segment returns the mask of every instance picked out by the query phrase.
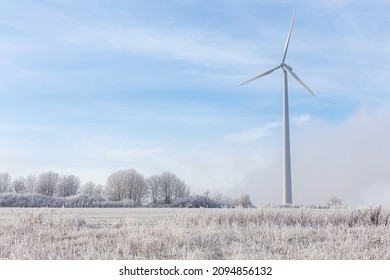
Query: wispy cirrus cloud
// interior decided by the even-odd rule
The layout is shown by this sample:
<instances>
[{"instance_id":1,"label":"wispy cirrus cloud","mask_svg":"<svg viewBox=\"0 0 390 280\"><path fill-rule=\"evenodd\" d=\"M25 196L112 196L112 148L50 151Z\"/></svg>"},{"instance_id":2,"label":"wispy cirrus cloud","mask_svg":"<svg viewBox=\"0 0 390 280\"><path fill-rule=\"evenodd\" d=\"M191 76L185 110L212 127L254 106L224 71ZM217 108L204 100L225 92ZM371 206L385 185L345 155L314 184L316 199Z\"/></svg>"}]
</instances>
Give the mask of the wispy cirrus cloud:
<instances>
[{"instance_id":1,"label":"wispy cirrus cloud","mask_svg":"<svg viewBox=\"0 0 390 280\"><path fill-rule=\"evenodd\" d=\"M281 126L281 123L271 122L267 123L261 127L251 128L242 130L231 134L227 134L225 137L226 140L230 142L241 142L254 140L266 137L271 135L274 129Z\"/></svg>"},{"instance_id":2,"label":"wispy cirrus cloud","mask_svg":"<svg viewBox=\"0 0 390 280\"><path fill-rule=\"evenodd\" d=\"M149 159L161 156L162 152L161 148L147 148L145 149L137 148L119 147L117 148L113 148L106 151L105 154L106 159L111 160L125 162L135 162L144 161L145 159Z\"/></svg>"},{"instance_id":3,"label":"wispy cirrus cloud","mask_svg":"<svg viewBox=\"0 0 390 280\"><path fill-rule=\"evenodd\" d=\"M104 28L90 26L76 34L72 34L68 39L69 41L82 42L89 44L96 44L101 47L110 49L138 54L161 56L165 58L181 60L187 61L191 63L219 67L229 65L258 65L262 60L253 45L237 42L234 38L209 31L195 29L175 26L175 28L149 25L143 25L115 26L108 28Z\"/></svg>"}]
</instances>

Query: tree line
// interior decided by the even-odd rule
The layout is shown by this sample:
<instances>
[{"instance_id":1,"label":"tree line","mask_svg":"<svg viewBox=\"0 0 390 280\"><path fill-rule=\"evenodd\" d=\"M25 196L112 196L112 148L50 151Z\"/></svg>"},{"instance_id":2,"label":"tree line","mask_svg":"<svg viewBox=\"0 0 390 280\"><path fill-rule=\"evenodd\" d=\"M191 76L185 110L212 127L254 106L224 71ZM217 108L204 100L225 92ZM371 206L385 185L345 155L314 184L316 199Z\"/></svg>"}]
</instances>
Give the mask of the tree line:
<instances>
[{"instance_id":1,"label":"tree line","mask_svg":"<svg viewBox=\"0 0 390 280\"><path fill-rule=\"evenodd\" d=\"M146 203L159 204L171 204L177 200L189 197L191 192L189 187L183 180L173 173L168 171L157 175L146 177L134 169L127 169L113 172L108 178L105 185L96 184L91 181L82 184L80 178L72 174L66 174L60 175L59 173L52 171L43 172L37 176L31 175L14 178L8 173L0 173L0 193L8 193L23 194L34 193L54 197L68 197L83 194L91 197L102 198L112 201L120 201L129 200L135 205L142 205Z\"/></svg>"}]
</instances>

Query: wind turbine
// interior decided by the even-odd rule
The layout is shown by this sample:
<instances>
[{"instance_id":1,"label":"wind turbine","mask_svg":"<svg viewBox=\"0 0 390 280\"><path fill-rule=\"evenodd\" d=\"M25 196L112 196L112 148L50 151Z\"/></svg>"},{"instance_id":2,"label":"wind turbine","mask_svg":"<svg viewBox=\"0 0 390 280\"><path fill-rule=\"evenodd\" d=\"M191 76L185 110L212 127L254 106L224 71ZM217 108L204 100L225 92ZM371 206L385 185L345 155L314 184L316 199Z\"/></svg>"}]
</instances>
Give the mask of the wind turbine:
<instances>
[{"instance_id":1,"label":"wind turbine","mask_svg":"<svg viewBox=\"0 0 390 280\"><path fill-rule=\"evenodd\" d=\"M287 205L292 204L292 192L291 169L290 145L289 128L289 119L288 96L288 90L287 73L288 73L305 88L308 92L314 96L314 92L293 72L291 67L285 63L288 48L293 26L295 18L295 14L294 12L292 19L289 30L284 49L282 59L280 64L275 67L260 74L240 84L239 86L246 84L267 75L280 68L283 72L283 204Z\"/></svg>"}]
</instances>

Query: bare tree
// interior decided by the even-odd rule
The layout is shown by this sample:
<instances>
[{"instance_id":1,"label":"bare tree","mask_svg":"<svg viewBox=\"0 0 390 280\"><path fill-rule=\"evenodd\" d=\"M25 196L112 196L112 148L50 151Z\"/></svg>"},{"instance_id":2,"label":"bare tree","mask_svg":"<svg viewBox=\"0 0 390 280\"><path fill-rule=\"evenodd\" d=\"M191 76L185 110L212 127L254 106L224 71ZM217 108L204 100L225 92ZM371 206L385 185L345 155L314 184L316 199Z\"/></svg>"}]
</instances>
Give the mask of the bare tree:
<instances>
[{"instance_id":1,"label":"bare tree","mask_svg":"<svg viewBox=\"0 0 390 280\"><path fill-rule=\"evenodd\" d=\"M251 200L248 194L241 194L241 196L235 200L235 205L240 207L247 208L253 208L255 207L251 201Z\"/></svg>"},{"instance_id":2,"label":"bare tree","mask_svg":"<svg viewBox=\"0 0 390 280\"><path fill-rule=\"evenodd\" d=\"M164 172L160 175L161 179L161 189L160 187L161 194L164 200L165 204L169 204L172 203L174 194L174 186L172 183L172 182L176 177L176 175L170 172Z\"/></svg>"},{"instance_id":3,"label":"bare tree","mask_svg":"<svg viewBox=\"0 0 390 280\"><path fill-rule=\"evenodd\" d=\"M133 169L127 170L127 172L126 189L128 193L128 197L125 197L133 200L134 204L137 205L141 205L142 203L143 198L146 196L147 192L147 187L146 185L144 176Z\"/></svg>"},{"instance_id":4,"label":"bare tree","mask_svg":"<svg viewBox=\"0 0 390 280\"><path fill-rule=\"evenodd\" d=\"M76 195L79 191L81 183L81 181L78 176L72 175L62 175L58 183L55 191L56 195L62 197L66 197Z\"/></svg>"},{"instance_id":5,"label":"bare tree","mask_svg":"<svg viewBox=\"0 0 390 280\"><path fill-rule=\"evenodd\" d=\"M94 182L90 181L86 183L81 187L80 192L83 194L94 197L102 197L103 186L101 185L96 185Z\"/></svg>"},{"instance_id":6,"label":"bare tree","mask_svg":"<svg viewBox=\"0 0 390 280\"><path fill-rule=\"evenodd\" d=\"M83 185L82 186L80 190L80 193L90 196L94 196L94 192L96 187L96 184L94 182L90 181L89 181Z\"/></svg>"},{"instance_id":7,"label":"bare tree","mask_svg":"<svg viewBox=\"0 0 390 280\"><path fill-rule=\"evenodd\" d=\"M343 205L343 201L339 198L335 196L331 196L328 200L327 205L328 207L333 208L341 208Z\"/></svg>"},{"instance_id":8,"label":"bare tree","mask_svg":"<svg viewBox=\"0 0 390 280\"><path fill-rule=\"evenodd\" d=\"M170 172L164 172L160 175L161 179L161 185L160 190L162 198L163 197L165 204L171 204L175 199L188 197L190 193L190 189L189 188L185 183L184 181L179 178L174 174Z\"/></svg>"},{"instance_id":9,"label":"bare tree","mask_svg":"<svg viewBox=\"0 0 390 280\"><path fill-rule=\"evenodd\" d=\"M35 188L35 185L37 180L35 175L28 175L25 180L26 190L27 193L33 193Z\"/></svg>"},{"instance_id":10,"label":"bare tree","mask_svg":"<svg viewBox=\"0 0 390 280\"><path fill-rule=\"evenodd\" d=\"M38 178L36 183L36 187L35 190L37 193L49 196L53 196L55 192L58 182L59 184L60 178L59 174L52 171L46 171L48 172L41 173Z\"/></svg>"},{"instance_id":11,"label":"bare tree","mask_svg":"<svg viewBox=\"0 0 390 280\"><path fill-rule=\"evenodd\" d=\"M182 179L178 178L175 180L174 195L175 199L182 199L188 197L190 194L190 189Z\"/></svg>"},{"instance_id":12,"label":"bare tree","mask_svg":"<svg viewBox=\"0 0 390 280\"><path fill-rule=\"evenodd\" d=\"M236 204L235 203L234 199L228 196L218 192L214 194L210 197L219 203L226 206L231 207L232 207Z\"/></svg>"},{"instance_id":13,"label":"bare tree","mask_svg":"<svg viewBox=\"0 0 390 280\"><path fill-rule=\"evenodd\" d=\"M106 185L104 191L106 198L112 201L120 201L124 199L124 190L122 177L122 173L121 171L117 171L113 173L107 178L107 180Z\"/></svg>"},{"instance_id":14,"label":"bare tree","mask_svg":"<svg viewBox=\"0 0 390 280\"><path fill-rule=\"evenodd\" d=\"M2 193L9 192L11 187L11 177L9 173L0 173L0 193Z\"/></svg>"},{"instance_id":15,"label":"bare tree","mask_svg":"<svg viewBox=\"0 0 390 280\"><path fill-rule=\"evenodd\" d=\"M148 190L149 197L154 205L155 204L156 204L159 198L161 197L160 192L162 180L161 181L161 176L157 175L151 175L146 181L147 186Z\"/></svg>"},{"instance_id":16,"label":"bare tree","mask_svg":"<svg viewBox=\"0 0 390 280\"><path fill-rule=\"evenodd\" d=\"M147 190L144 177L134 169L123 170L117 171L113 173L108 177L106 186L105 191L106 197L110 200L119 201L125 199L129 199L133 201L135 205L141 204L143 198L145 197Z\"/></svg>"},{"instance_id":17,"label":"bare tree","mask_svg":"<svg viewBox=\"0 0 390 280\"><path fill-rule=\"evenodd\" d=\"M96 185L95 190L95 197L102 198L103 198L104 188L105 187L101 184L97 184L99 185Z\"/></svg>"},{"instance_id":18,"label":"bare tree","mask_svg":"<svg viewBox=\"0 0 390 280\"><path fill-rule=\"evenodd\" d=\"M27 192L27 188L26 186L24 177L21 176L21 177L14 179L12 182L11 188L13 192L18 193L25 193Z\"/></svg>"}]
</instances>

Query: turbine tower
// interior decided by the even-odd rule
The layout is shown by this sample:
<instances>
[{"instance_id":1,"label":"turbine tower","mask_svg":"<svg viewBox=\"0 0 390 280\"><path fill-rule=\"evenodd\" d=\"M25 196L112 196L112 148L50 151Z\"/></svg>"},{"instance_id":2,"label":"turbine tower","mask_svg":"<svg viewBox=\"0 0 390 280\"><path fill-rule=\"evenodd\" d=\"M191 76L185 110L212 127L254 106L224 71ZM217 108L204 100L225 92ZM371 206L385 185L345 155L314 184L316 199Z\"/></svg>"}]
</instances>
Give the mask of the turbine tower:
<instances>
[{"instance_id":1,"label":"turbine tower","mask_svg":"<svg viewBox=\"0 0 390 280\"><path fill-rule=\"evenodd\" d=\"M310 93L314 96L314 92L293 72L291 67L285 63L288 48L293 26L295 18L295 14L294 12L292 19L289 30L284 49L282 59L280 64L275 67L260 74L240 84L239 86L246 84L271 73L277 69L281 68L283 72L283 204L287 205L292 204L292 191L291 168L290 146L289 125L289 119L288 96L288 89L287 72L306 89Z\"/></svg>"}]
</instances>

